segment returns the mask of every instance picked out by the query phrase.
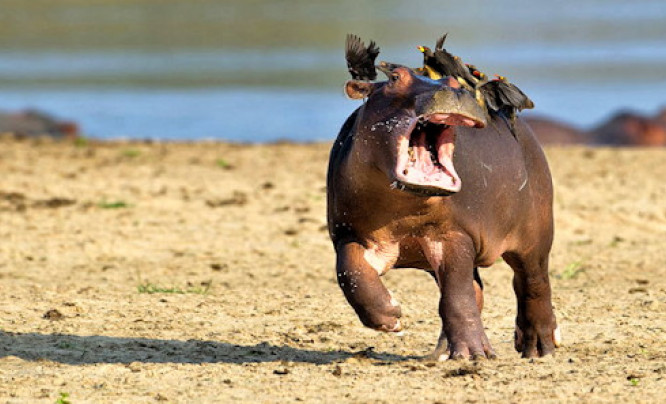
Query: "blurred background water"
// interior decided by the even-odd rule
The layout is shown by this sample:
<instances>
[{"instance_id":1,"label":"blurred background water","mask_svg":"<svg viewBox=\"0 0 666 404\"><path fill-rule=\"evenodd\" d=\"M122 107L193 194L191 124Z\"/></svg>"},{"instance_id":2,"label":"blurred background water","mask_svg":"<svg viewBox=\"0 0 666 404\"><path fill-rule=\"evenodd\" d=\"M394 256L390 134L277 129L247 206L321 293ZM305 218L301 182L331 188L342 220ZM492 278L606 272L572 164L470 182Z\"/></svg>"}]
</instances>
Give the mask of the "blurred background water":
<instances>
[{"instance_id":1,"label":"blurred background water","mask_svg":"<svg viewBox=\"0 0 666 404\"><path fill-rule=\"evenodd\" d=\"M536 102L534 113L558 118L587 129L621 108L650 114L666 105L666 4L665 0L512 1L466 1L416 0L405 1L243 0L216 1L210 0L0 0L0 110L36 108L79 123L87 136L99 138L214 139L259 142L287 139L302 141L331 140L346 117L359 103L344 98L341 86L348 77L343 50L347 32L377 41L382 51L378 59L418 66L422 60L416 45L433 46L437 37L448 31L447 49L489 74L502 74L518 85Z\"/></svg>"}]
</instances>

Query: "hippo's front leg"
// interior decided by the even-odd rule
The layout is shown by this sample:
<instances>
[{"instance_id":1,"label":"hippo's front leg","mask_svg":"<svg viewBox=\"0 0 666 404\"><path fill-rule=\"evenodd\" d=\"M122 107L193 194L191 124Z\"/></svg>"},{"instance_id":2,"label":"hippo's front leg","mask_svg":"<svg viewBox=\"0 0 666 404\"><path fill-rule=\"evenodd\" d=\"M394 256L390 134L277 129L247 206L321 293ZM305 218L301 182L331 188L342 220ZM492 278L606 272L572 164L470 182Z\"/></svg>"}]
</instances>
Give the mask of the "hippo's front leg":
<instances>
[{"instance_id":1,"label":"hippo's front leg","mask_svg":"<svg viewBox=\"0 0 666 404\"><path fill-rule=\"evenodd\" d=\"M433 357L438 360L483 357L492 358L496 356L489 342L484 330L480 314L480 306L477 301L477 293L474 276L474 248L471 240L464 238L460 240L451 240L444 243L443 259L437 271L437 278L441 293L439 311L442 321L442 331Z\"/></svg>"},{"instance_id":2,"label":"hippo's front leg","mask_svg":"<svg viewBox=\"0 0 666 404\"><path fill-rule=\"evenodd\" d=\"M364 325L377 330L388 332L401 332L402 326L400 322L401 312L400 306L380 280L378 272L364 258L365 248L357 242L341 242L336 246L337 258L336 270L338 282L346 298L354 309Z\"/></svg>"}]
</instances>

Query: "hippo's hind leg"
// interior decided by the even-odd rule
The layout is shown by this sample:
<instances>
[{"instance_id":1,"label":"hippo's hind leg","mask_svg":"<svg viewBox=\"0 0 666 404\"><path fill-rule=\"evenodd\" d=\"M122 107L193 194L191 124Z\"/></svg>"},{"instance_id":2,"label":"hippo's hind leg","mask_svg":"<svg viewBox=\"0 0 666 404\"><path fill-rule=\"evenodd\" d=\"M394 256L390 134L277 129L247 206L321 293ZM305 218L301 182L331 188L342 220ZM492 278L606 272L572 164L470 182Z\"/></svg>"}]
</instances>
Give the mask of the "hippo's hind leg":
<instances>
[{"instance_id":1,"label":"hippo's hind leg","mask_svg":"<svg viewBox=\"0 0 666 404\"><path fill-rule=\"evenodd\" d=\"M548 254L537 254L533 252L524 256L516 253L506 253L502 256L514 271L513 287L517 298L517 311L516 324L515 347L518 352L522 352L524 358L542 356L552 353L560 343L560 337L551 301L551 290L548 275Z\"/></svg>"},{"instance_id":2,"label":"hippo's hind leg","mask_svg":"<svg viewBox=\"0 0 666 404\"><path fill-rule=\"evenodd\" d=\"M357 242L341 242L336 246L337 258L336 268L338 282L346 298L354 309L364 325L371 328L387 332L401 332L402 326L400 322L401 312L400 306L383 284L376 269L371 266L364 257L365 248Z\"/></svg>"},{"instance_id":3,"label":"hippo's hind leg","mask_svg":"<svg viewBox=\"0 0 666 404\"><path fill-rule=\"evenodd\" d=\"M489 342L484 330L480 314L483 302L480 278L474 264L474 252L472 240L466 239L445 243L442 265L437 270L437 278L441 293L439 310L442 321L442 330L437 347L432 355L436 359L441 360L449 358L485 357L492 358L496 356Z\"/></svg>"}]
</instances>

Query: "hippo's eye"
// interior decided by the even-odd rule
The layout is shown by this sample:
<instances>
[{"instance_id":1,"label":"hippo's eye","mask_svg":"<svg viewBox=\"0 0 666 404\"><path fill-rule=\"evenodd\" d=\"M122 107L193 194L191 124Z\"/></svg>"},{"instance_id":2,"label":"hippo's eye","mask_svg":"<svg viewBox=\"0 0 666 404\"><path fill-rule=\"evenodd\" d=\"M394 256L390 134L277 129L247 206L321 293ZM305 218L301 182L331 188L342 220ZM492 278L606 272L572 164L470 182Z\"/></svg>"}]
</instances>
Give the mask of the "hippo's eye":
<instances>
[{"instance_id":1,"label":"hippo's eye","mask_svg":"<svg viewBox=\"0 0 666 404\"><path fill-rule=\"evenodd\" d=\"M392 73L390 77L390 80L393 82L398 81L400 79L400 75L397 73Z\"/></svg>"}]
</instances>

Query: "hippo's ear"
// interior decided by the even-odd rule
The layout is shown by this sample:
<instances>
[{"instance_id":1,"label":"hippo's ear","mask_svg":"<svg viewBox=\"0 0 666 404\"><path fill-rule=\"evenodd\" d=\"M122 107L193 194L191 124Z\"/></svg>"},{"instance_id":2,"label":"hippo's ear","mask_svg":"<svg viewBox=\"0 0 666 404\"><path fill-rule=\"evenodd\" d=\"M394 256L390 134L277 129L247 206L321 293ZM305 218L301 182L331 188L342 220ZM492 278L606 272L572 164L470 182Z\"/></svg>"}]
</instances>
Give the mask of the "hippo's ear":
<instances>
[{"instance_id":1,"label":"hippo's ear","mask_svg":"<svg viewBox=\"0 0 666 404\"><path fill-rule=\"evenodd\" d=\"M345 94L352 99L361 99L369 97L376 88L376 83L369 82L357 80L349 80L345 83L344 88Z\"/></svg>"}]
</instances>

